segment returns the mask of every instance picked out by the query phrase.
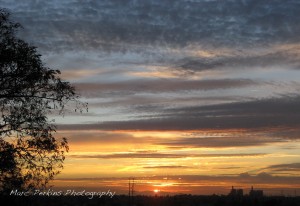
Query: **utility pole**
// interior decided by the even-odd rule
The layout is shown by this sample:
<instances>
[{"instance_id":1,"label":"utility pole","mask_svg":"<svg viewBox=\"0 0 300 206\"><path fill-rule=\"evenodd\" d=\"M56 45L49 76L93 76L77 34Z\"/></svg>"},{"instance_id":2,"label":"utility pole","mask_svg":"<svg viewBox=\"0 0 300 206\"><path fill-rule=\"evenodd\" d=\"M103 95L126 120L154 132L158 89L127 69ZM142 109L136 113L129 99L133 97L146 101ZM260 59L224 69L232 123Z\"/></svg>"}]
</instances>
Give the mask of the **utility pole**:
<instances>
[{"instance_id":1,"label":"utility pole","mask_svg":"<svg viewBox=\"0 0 300 206\"><path fill-rule=\"evenodd\" d=\"M133 177L129 178L128 186L129 184L128 192L129 202L129 206L132 206L133 204L134 187L135 181L134 183L135 179L135 178L134 179Z\"/></svg>"}]
</instances>

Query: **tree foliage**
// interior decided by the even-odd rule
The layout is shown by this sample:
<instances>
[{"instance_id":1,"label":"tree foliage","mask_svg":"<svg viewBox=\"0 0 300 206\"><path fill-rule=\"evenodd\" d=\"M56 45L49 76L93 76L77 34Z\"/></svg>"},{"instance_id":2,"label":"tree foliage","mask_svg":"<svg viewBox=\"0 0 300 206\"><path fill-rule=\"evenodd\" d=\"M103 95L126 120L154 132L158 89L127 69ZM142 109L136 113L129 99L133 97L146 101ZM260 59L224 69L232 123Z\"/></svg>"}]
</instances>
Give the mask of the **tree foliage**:
<instances>
[{"instance_id":1,"label":"tree foliage","mask_svg":"<svg viewBox=\"0 0 300 206\"><path fill-rule=\"evenodd\" d=\"M66 109L65 107L68 103L73 102L77 109L82 110L86 106L80 102L74 88L67 82L60 79L60 71L51 69L46 67L41 60L41 55L37 52L36 48L15 36L20 24L11 21L9 13L2 9L0 11L0 190L8 190L12 188L22 188L26 189L35 188L43 188L60 170L63 166L63 162L65 158L65 154L68 150L68 146L66 138L59 140L54 137L55 127L47 117L51 113L55 113L63 114Z\"/></svg>"}]
</instances>

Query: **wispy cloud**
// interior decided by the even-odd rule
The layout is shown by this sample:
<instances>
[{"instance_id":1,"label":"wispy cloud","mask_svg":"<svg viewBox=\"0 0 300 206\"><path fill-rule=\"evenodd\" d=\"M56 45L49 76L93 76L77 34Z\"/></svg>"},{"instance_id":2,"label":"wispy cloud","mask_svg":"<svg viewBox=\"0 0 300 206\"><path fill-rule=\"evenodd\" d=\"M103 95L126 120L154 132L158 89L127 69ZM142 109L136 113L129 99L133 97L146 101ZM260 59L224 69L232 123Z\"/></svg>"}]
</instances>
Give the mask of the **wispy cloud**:
<instances>
[{"instance_id":1,"label":"wispy cloud","mask_svg":"<svg viewBox=\"0 0 300 206\"><path fill-rule=\"evenodd\" d=\"M297 172L300 171L300 163L292 163L288 164L281 164L271 165L266 168L266 169L270 169L272 171L290 172L293 171Z\"/></svg>"},{"instance_id":2,"label":"wispy cloud","mask_svg":"<svg viewBox=\"0 0 300 206\"><path fill-rule=\"evenodd\" d=\"M245 71L250 68L254 70L260 69L265 69L269 70L274 67L278 67L292 69L300 69L299 60L300 60L300 56L297 50L299 50L299 45L285 47L283 44L281 47L277 48L272 47L268 49L259 50L246 50L238 52L238 49L230 54L232 55L218 55L217 57L209 58L205 57L187 56L177 61L174 65L178 70L182 70L192 72L198 72L210 70L233 70L234 73L238 70Z\"/></svg>"},{"instance_id":3,"label":"wispy cloud","mask_svg":"<svg viewBox=\"0 0 300 206\"><path fill-rule=\"evenodd\" d=\"M152 159L161 158L185 158L192 157L199 158L204 157L202 158L209 157L244 157L248 156L249 157L260 156L267 155L264 153L249 153L229 154L180 154L168 153L150 152L152 153L146 152L148 153L140 152L132 152L128 153L116 153L110 154L90 155L69 155L70 157L75 158L97 158L101 159L128 158L154 158Z\"/></svg>"},{"instance_id":4,"label":"wispy cloud","mask_svg":"<svg viewBox=\"0 0 300 206\"><path fill-rule=\"evenodd\" d=\"M248 135L243 136L241 133L240 135L229 137L212 137L202 138L204 137L198 138L197 137L191 138L185 138L173 140L166 141L161 144L163 144L172 148L172 147L176 148L180 147L185 148L183 147L202 148L218 148L237 147L241 147L260 146L275 143L286 142L286 140L277 138L267 138L259 136L254 136L254 134L251 134L252 137L249 139Z\"/></svg>"},{"instance_id":5,"label":"wispy cloud","mask_svg":"<svg viewBox=\"0 0 300 206\"><path fill-rule=\"evenodd\" d=\"M156 166L146 166L142 168L149 169L180 169L191 168L190 166L178 165L160 165Z\"/></svg>"},{"instance_id":6,"label":"wispy cloud","mask_svg":"<svg viewBox=\"0 0 300 206\"><path fill-rule=\"evenodd\" d=\"M81 91L86 91L82 94L91 97L100 97L104 93L113 93L115 92L128 94L143 93L156 93L173 92L198 90L208 90L227 89L239 87L246 87L256 85L263 84L263 82L257 82L247 79L229 79L207 80L189 81L183 80L173 80L164 79L160 80L135 80L123 82L103 83L81 83L73 84Z\"/></svg>"}]
</instances>

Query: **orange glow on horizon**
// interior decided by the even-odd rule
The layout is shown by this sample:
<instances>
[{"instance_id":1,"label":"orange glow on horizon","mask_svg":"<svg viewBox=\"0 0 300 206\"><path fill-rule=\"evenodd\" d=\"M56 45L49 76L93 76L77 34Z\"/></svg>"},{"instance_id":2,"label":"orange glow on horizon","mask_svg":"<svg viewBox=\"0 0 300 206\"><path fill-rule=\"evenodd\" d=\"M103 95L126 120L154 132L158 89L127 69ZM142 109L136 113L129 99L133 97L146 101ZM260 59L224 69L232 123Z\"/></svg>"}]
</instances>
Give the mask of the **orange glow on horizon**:
<instances>
[{"instance_id":1,"label":"orange glow on horizon","mask_svg":"<svg viewBox=\"0 0 300 206\"><path fill-rule=\"evenodd\" d=\"M160 192L160 190L158 189L154 189L153 192L156 193L156 194Z\"/></svg>"},{"instance_id":2,"label":"orange glow on horizon","mask_svg":"<svg viewBox=\"0 0 300 206\"><path fill-rule=\"evenodd\" d=\"M250 131L242 129L220 130L160 131L132 130L104 131L96 130L77 132L79 131L63 131L63 135L69 137L70 152L66 156L66 160L60 178L77 178L83 181L66 182L56 181L56 186L84 187L91 188L109 188L114 189L120 194L126 194L128 190L128 177L134 177L139 180L135 183L135 194L162 194L211 194L215 193L227 194L230 189L231 185L238 185L246 189L250 187L248 181L256 178L256 187L264 188L273 194L277 194L277 190L271 188L300 188L297 171L289 171L288 175L267 165L276 165L282 162L298 162L299 154L293 149L288 150L279 148L295 148L299 143L285 141L285 142L263 141L263 138L274 140L265 135L264 131L258 129ZM221 138L228 138L228 142L247 140L253 135L253 144L243 145L228 144ZM101 178L115 177L118 179L106 181L102 180L94 181L83 178ZM258 175L263 172L270 175L268 182L262 181ZM287 176L278 182L274 181L280 176ZM169 143L182 141L183 146ZM246 178L244 183L239 182L241 178ZM194 180L193 176L200 176ZM240 175L246 173L246 177Z\"/></svg>"}]
</instances>

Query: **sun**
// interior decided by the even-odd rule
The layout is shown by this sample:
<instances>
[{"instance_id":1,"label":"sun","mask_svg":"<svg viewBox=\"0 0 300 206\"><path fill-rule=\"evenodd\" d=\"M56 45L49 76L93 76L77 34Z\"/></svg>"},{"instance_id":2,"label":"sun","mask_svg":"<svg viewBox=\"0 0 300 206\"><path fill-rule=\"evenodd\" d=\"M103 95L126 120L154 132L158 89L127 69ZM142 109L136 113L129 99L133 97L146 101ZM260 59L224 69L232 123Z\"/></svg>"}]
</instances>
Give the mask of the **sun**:
<instances>
[{"instance_id":1,"label":"sun","mask_svg":"<svg viewBox=\"0 0 300 206\"><path fill-rule=\"evenodd\" d=\"M153 192L156 193L156 194L160 192L160 190L158 189L154 189Z\"/></svg>"}]
</instances>

